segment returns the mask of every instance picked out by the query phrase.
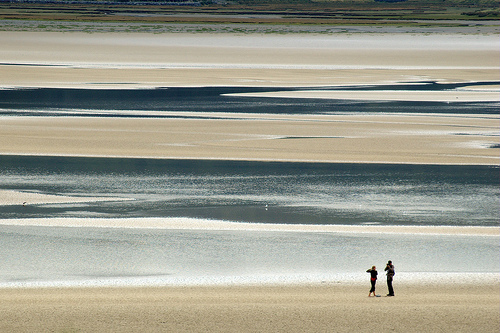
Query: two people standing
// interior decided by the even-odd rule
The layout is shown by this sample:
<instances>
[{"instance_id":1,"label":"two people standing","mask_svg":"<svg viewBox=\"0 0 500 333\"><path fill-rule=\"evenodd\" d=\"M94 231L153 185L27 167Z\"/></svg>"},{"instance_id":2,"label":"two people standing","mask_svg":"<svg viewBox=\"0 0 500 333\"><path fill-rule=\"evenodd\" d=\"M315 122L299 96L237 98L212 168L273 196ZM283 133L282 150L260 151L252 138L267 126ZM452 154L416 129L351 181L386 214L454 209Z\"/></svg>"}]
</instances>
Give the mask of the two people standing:
<instances>
[{"instance_id":1,"label":"two people standing","mask_svg":"<svg viewBox=\"0 0 500 333\"><path fill-rule=\"evenodd\" d=\"M394 296L394 292L392 284L395 273L394 264L393 266L392 261L389 260L384 271L386 271L387 280L388 292L387 296ZM373 296L379 296L375 294L375 289L378 273L376 269L376 266L372 266L372 268L366 271L371 274L370 275L371 288L368 296L370 297L373 292Z\"/></svg>"}]
</instances>

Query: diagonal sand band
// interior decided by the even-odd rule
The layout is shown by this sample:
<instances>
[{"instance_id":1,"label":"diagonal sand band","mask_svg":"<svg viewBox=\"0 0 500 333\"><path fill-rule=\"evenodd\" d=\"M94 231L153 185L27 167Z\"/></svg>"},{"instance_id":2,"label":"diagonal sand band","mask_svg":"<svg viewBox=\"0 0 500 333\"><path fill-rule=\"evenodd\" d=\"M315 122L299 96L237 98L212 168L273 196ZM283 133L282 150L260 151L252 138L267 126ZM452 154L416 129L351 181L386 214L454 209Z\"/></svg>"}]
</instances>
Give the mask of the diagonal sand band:
<instances>
[{"instance_id":1,"label":"diagonal sand band","mask_svg":"<svg viewBox=\"0 0 500 333\"><path fill-rule=\"evenodd\" d=\"M110 197L98 197L78 196L56 195L45 194L36 192L26 191L4 190L0 189L0 206L20 205L27 206L35 204L37 205L42 204L75 203L83 203L105 201L116 201L131 200L129 199Z\"/></svg>"},{"instance_id":2,"label":"diagonal sand band","mask_svg":"<svg viewBox=\"0 0 500 333\"><path fill-rule=\"evenodd\" d=\"M500 102L500 89L483 91L476 89L472 90L459 90L437 91L415 91L407 90L403 91L397 90L359 91L354 90L344 91L324 91L318 90L296 91L291 92L287 91L275 92L253 93L246 93L226 94L230 96L259 97L301 98L309 98L332 99L384 101L404 101L427 102Z\"/></svg>"}]
</instances>

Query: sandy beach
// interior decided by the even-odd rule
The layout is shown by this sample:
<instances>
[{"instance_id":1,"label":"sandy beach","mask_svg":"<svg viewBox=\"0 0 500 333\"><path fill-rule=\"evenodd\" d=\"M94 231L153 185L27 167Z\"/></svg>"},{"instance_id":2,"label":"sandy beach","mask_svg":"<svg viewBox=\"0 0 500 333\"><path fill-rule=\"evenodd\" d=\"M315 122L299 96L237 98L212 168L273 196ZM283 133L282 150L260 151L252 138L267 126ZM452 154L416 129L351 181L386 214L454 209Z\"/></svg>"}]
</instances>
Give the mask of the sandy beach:
<instances>
[{"instance_id":1,"label":"sandy beach","mask_svg":"<svg viewBox=\"0 0 500 333\"><path fill-rule=\"evenodd\" d=\"M500 300L499 285L461 284L451 286L435 284L421 285L399 285L395 279L396 297L368 297L369 283L365 286L342 284L344 283L305 286L271 286L148 288L132 288L4 289L0 290L1 331L18 332L96 332L136 332L140 331L155 332L173 331L178 332L324 332L371 332L379 330L388 330L396 332L497 332L500 322L498 307ZM385 296L386 286L382 276L377 283L377 292Z\"/></svg>"},{"instance_id":2,"label":"sandy beach","mask_svg":"<svg viewBox=\"0 0 500 333\"><path fill-rule=\"evenodd\" d=\"M305 87L381 84L424 81L453 82L491 81L496 83L487 87L437 93L407 93L399 99L420 101L498 101L499 56L498 35L390 34L360 34L333 36L260 36L173 34L98 34L47 32L2 32L0 38L0 89L47 87L110 89L201 86L250 86ZM368 298L369 282L367 277L366 285L330 282L318 285L85 288L0 288L0 331L5 332L332 332L370 332L386 330L397 332L499 332L500 285L496 282L400 284L395 280L396 297ZM194 119L156 118L36 117L0 116L0 155L36 155L282 161L480 165L500 165L498 150L499 115L416 114L317 115L202 114L193 112ZM498 236L498 228L423 229L419 232L489 236ZM29 200L37 204L108 199L57 197L38 193L28 193ZM0 191L1 205L19 205L27 196L14 191ZM287 97L339 98L338 94L319 92L298 92ZM393 91L383 91L369 98L376 100L394 100ZM383 229L336 228L343 232L388 232ZM386 295L385 280L381 274L376 293ZM341 97L362 100L367 96L354 91ZM51 220L55 226L67 226L68 220ZM17 224L35 225L44 221L28 220ZM235 226L223 224L211 227L224 230ZM409 228L396 230L402 233L417 232ZM106 226L115 226L116 221L108 220ZM176 116L176 112L162 114Z\"/></svg>"}]
</instances>

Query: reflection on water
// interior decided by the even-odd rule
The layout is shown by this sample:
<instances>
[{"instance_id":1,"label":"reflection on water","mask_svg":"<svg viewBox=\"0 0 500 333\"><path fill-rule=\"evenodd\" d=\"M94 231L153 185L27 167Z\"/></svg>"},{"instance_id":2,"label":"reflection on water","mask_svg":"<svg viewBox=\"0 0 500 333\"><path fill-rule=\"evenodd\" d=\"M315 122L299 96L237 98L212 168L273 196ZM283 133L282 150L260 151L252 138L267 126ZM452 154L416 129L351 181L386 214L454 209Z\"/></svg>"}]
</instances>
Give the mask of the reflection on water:
<instances>
[{"instance_id":1,"label":"reflection on water","mask_svg":"<svg viewBox=\"0 0 500 333\"><path fill-rule=\"evenodd\" d=\"M500 257L498 237L419 235L363 234L307 232L211 231L184 230L81 228L3 226L0 230L0 242L2 249L2 258L0 262L0 286L99 284L176 284L268 282L303 282L340 281L345 284L354 281L367 281L365 270L375 264L381 268L387 259L392 259L396 266L398 280L417 278L423 274L450 273L459 273L463 282L467 273L500 273ZM436 275L431 281L436 282Z\"/></svg>"},{"instance_id":2,"label":"reflection on water","mask_svg":"<svg viewBox=\"0 0 500 333\"><path fill-rule=\"evenodd\" d=\"M120 117L132 116L139 117L134 111L156 111L155 117L172 117L172 115L162 115L162 111L189 112L267 113L276 114L325 114L351 112L358 113L402 113L437 113L480 114L498 114L499 102L457 102L451 103L435 102L389 101L384 102L318 99L276 98L228 96L228 94L259 92L306 90L310 89L328 91L368 91L391 90L396 94L400 91L451 91L465 87L480 87L499 84L494 82L439 83L432 82L414 82L410 84L342 86L303 88L265 87L191 87L144 89L86 89L52 88L0 90L0 115L7 114L41 116L48 114L52 116L105 116L97 114L93 110L102 110L115 111L106 116L117 117L117 111L130 111L120 113ZM177 117L190 117L185 114Z\"/></svg>"},{"instance_id":3,"label":"reflection on water","mask_svg":"<svg viewBox=\"0 0 500 333\"><path fill-rule=\"evenodd\" d=\"M0 205L0 219L74 217L100 218L153 217L204 218L232 221L297 224L365 224L400 225L499 226L499 167L357 164L291 163L60 157L0 156L0 189L21 191L18 205ZM389 258L395 262L398 280L406 275L459 273L462 280L465 273L499 273L500 256L498 237L293 232L223 231L35 227L2 225L0 229L0 286L48 284L171 284L227 282L306 282L366 280L366 269L375 264L380 268ZM270 88L207 87L135 90L63 89L25 89L0 91L0 115L57 116L59 111L63 115L100 117L93 110L111 110L106 116L114 117L139 116L134 110L155 111L154 117L173 117L163 111L271 113L420 112L498 114L498 103L450 103L380 102L304 99L236 97L223 95L231 93L274 90ZM22 191L30 191L44 194L91 197L112 197L118 200L82 203L23 204ZM447 90L460 88L460 84L449 85L426 82L408 87L404 85L371 87L325 87L324 90L375 89ZM466 83L478 86L490 83Z\"/></svg>"},{"instance_id":4,"label":"reflection on water","mask_svg":"<svg viewBox=\"0 0 500 333\"><path fill-rule=\"evenodd\" d=\"M89 196L109 196L133 200L87 203L0 206L0 218L65 217L178 217L209 218L234 221L273 223L334 224L431 225L452 225L497 226L499 214L498 208L500 176L499 167L479 166L440 166L406 165L293 163L129 159L1 156L0 161L0 188L60 195Z\"/></svg>"}]
</instances>

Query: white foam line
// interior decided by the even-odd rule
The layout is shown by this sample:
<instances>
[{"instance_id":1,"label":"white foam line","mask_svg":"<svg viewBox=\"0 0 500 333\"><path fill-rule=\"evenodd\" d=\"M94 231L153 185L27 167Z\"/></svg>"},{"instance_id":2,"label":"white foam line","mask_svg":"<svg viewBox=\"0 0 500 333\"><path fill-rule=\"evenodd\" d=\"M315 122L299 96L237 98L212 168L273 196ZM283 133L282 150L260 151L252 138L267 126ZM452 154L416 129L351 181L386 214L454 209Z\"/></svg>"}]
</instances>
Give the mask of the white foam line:
<instances>
[{"instance_id":1,"label":"white foam line","mask_svg":"<svg viewBox=\"0 0 500 333\"><path fill-rule=\"evenodd\" d=\"M55 287L59 288L82 287L114 287L169 286L281 286L327 285L358 286L366 285L366 273L335 273L313 274L304 273L300 274L278 274L233 275L185 276L143 276L87 279L63 280L48 280L13 282L6 282L0 283L0 288L40 288ZM474 273L462 272L458 273L450 272L440 272L436 273L424 272L404 272L398 271L398 283L410 285L412 284L429 286L452 285L488 285L500 283L499 273L488 272Z\"/></svg>"},{"instance_id":2,"label":"white foam line","mask_svg":"<svg viewBox=\"0 0 500 333\"><path fill-rule=\"evenodd\" d=\"M203 219L185 218L166 217L164 218L48 218L18 219L0 219L0 225L37 226L82 227L125 228L163 229L182 230L208 230L231 231L254 231L297 232L320 232L343 233L372 233L395 234L461 235L474 236L491 236L500 237L500 227L460 226L391 226L370 224L366 225L322 225L256 223Z\"/></svg>"}]
</instances>

